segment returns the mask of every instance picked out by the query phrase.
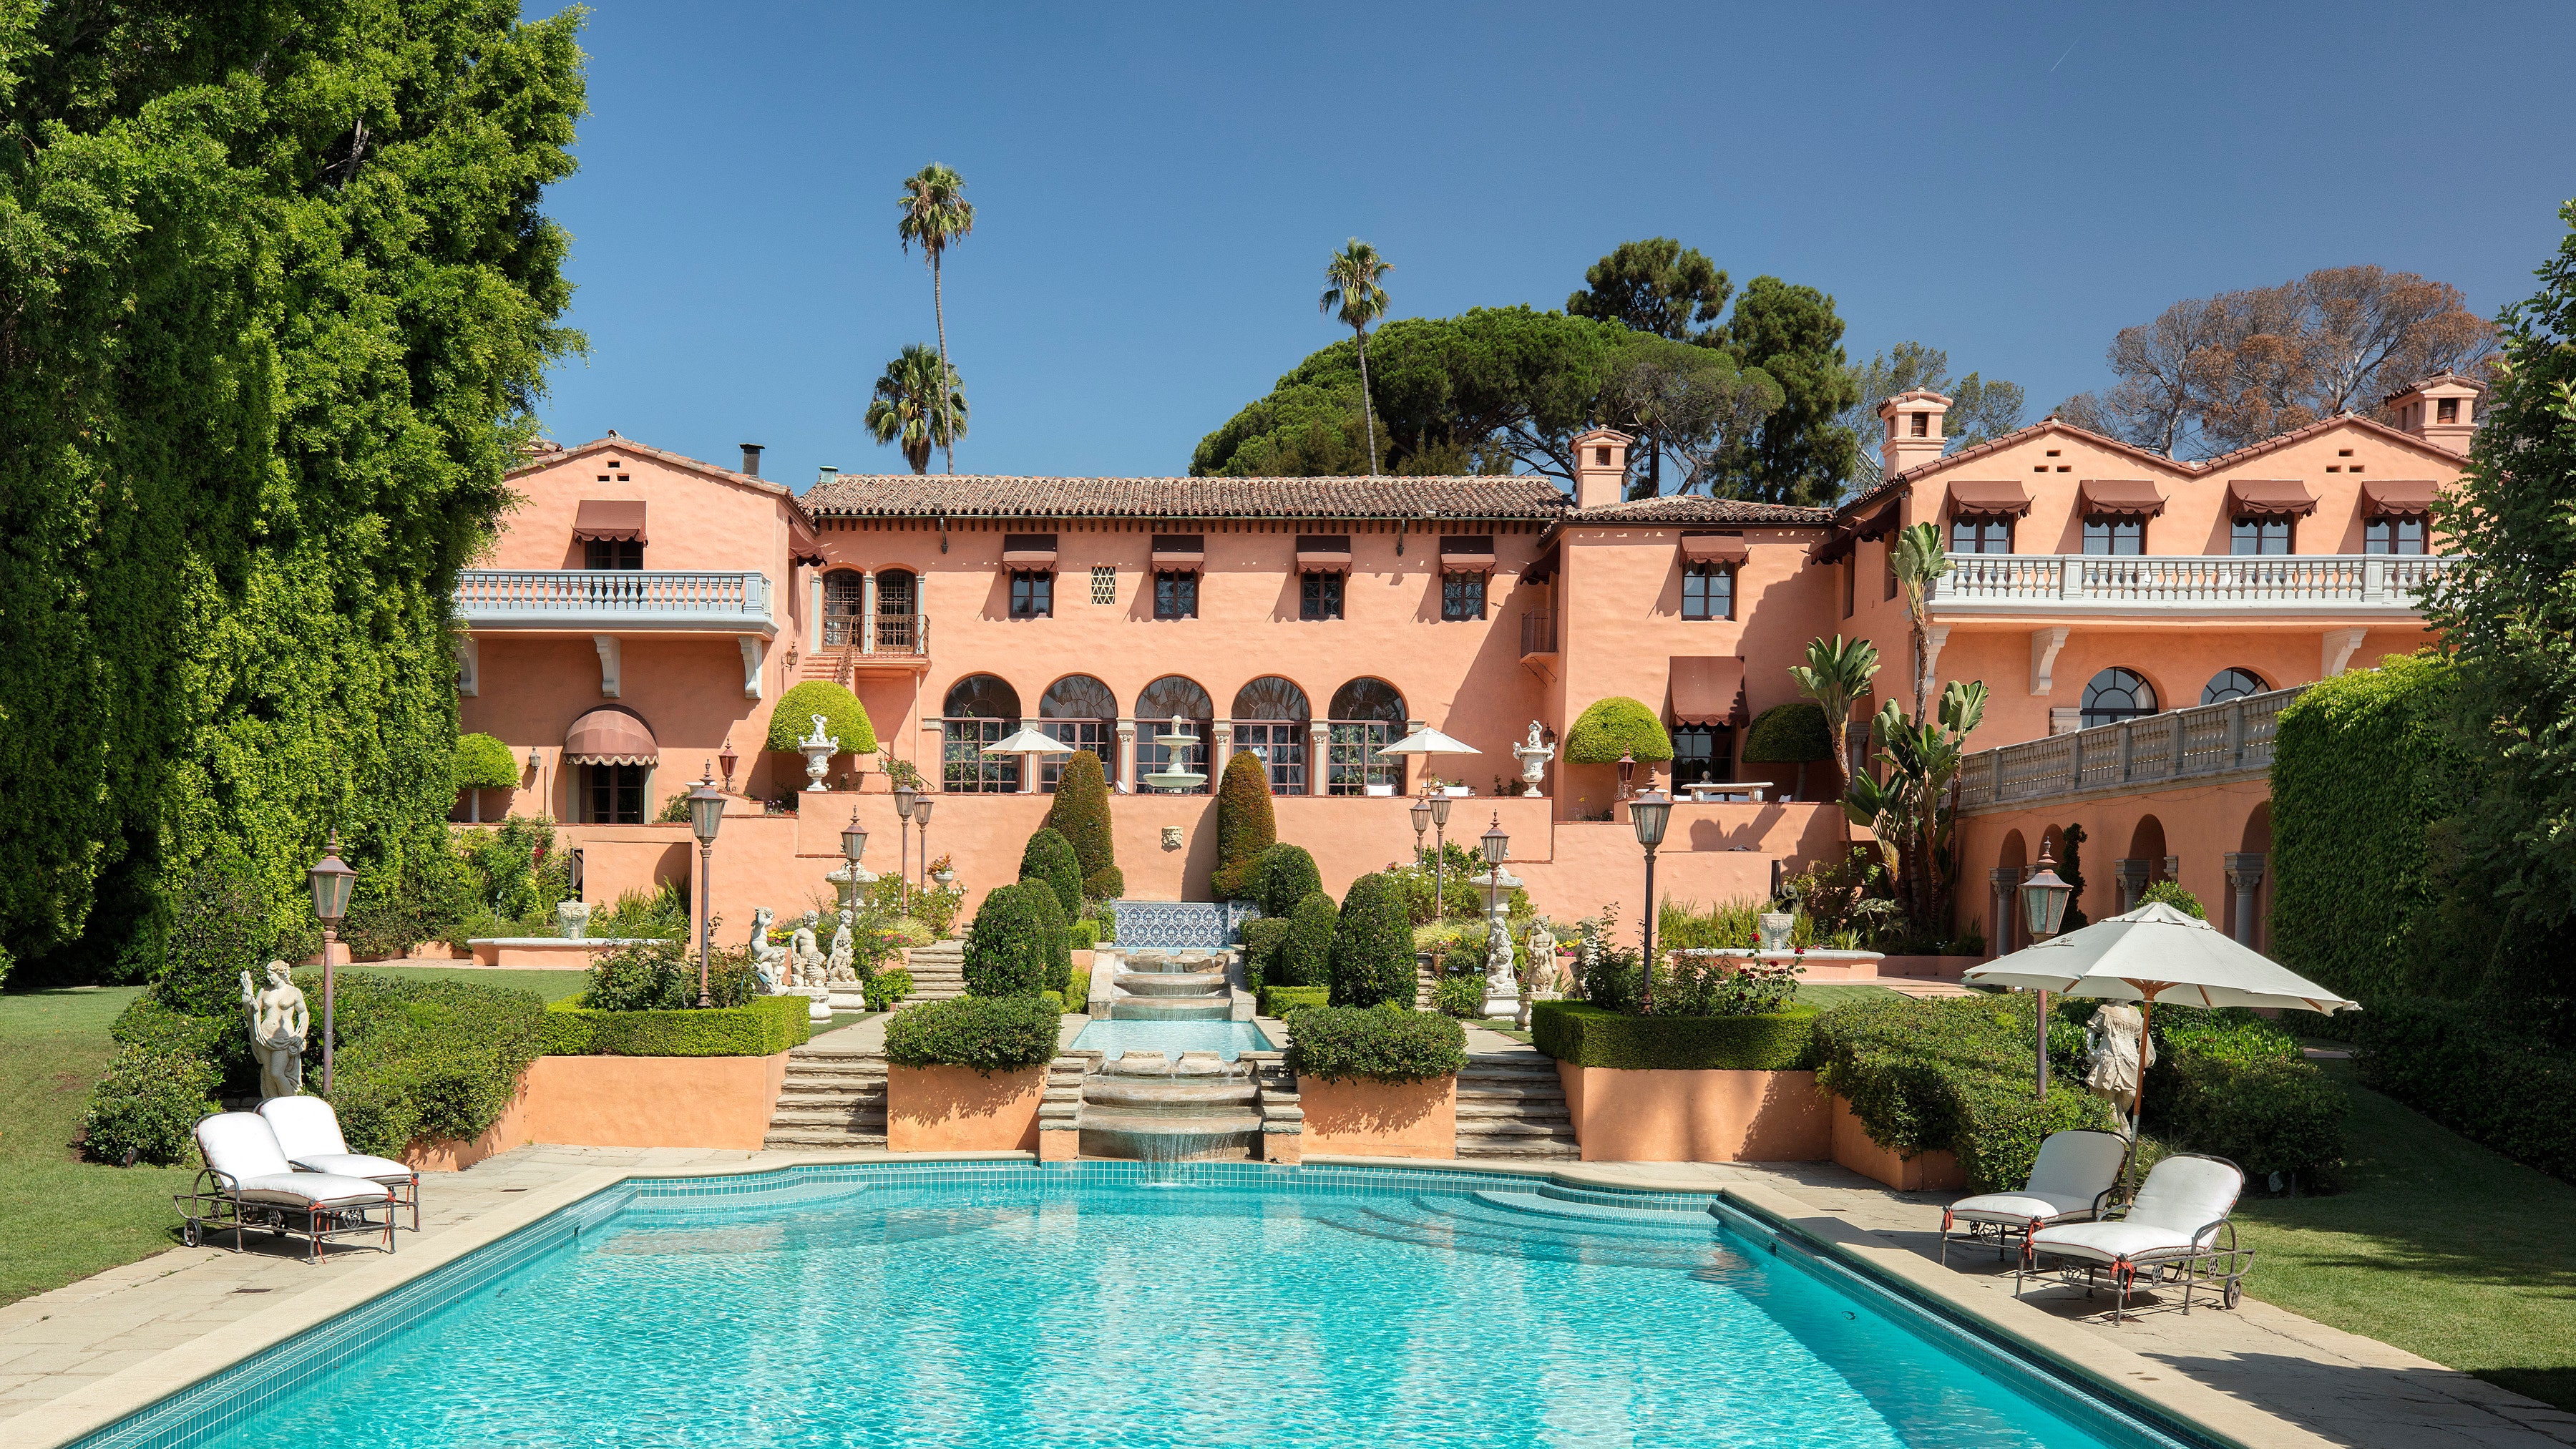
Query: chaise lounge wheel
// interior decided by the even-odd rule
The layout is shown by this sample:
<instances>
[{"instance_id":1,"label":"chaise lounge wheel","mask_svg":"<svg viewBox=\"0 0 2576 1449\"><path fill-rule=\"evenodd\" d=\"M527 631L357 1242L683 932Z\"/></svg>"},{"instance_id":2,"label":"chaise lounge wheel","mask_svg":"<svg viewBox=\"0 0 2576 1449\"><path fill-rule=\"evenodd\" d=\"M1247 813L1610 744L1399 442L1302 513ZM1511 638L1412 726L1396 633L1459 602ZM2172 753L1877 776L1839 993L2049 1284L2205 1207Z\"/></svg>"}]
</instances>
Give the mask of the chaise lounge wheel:
<instances>
[{"instance_id":1,"label":"chaise lounge wheel","mask_svg":"<svg viewBox=\"0 0 2576 1449\"><path fill-rule=\"evenodd\" d=\"M201 1231L198 1223L192 1219L183 1223L182 1235L184 1245L192 1248L201 1245Z\"/></svg>"},{"instance_id":2,"label":"chaise lounge wheel","mask_svg":"<svg viewBox=\"0 0 2576 1449\"><path fill-rule=\"evenodd\" d=\"M2241 1282L2231 1278L2225 1284L2222 1297L2223 1307L2230 1310L2236 1309L2241 1299Z\"/></svg>"}]
</instances>

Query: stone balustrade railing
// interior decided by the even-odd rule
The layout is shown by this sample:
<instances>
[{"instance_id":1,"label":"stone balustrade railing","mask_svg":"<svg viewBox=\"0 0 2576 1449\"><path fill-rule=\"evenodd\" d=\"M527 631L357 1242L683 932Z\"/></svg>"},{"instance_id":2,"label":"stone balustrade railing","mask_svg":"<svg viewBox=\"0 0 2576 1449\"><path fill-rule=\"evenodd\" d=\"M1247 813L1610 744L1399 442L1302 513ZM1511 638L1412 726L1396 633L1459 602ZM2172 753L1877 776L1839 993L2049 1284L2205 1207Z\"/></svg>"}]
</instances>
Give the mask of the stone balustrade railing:
<instances>
[{"instance_id":1,"label":"stone balustrade railing","mask_svg":"<svg viewBox=\"0 0 2576 1449\"><path fill-rule=\"evenodd\" d=\"M1929 601L1933 612L2058 614L2065 612L2225 613L2239 610L2269 614L2378 612L2406 614L2418 610L2422 593L2460 561L2457 557L2413 555L2138 556L1953 554L1954 570L1933 583Z\"/></svg>"},{"instance_id":2,"label":"stone balustrade railing","mask_svg":"<svg viewBox=\"0 0 2576 1449\"><path fill-rule=\"evenodd\" d=\"M1960 810L1965 813L2012 809L2085 795L2132 792L2186 782L2207 783L2264 775L2270 767L2279 712L2305 689L2305 685L2120 722L1971 754L1961 770Z\"/></svg>"},{"instance_id":3,"label":"stone balustrade railing","mask_svg":"<svg viewBox=\"0 0 2576 1449\"><path fill-rule=\"evenodd\" d=\"M460 572L453 605L459 619L472 628L705 629L775 634L770 580L759 571L551 570L468 569Z\"/></svg>"}]
</instances>

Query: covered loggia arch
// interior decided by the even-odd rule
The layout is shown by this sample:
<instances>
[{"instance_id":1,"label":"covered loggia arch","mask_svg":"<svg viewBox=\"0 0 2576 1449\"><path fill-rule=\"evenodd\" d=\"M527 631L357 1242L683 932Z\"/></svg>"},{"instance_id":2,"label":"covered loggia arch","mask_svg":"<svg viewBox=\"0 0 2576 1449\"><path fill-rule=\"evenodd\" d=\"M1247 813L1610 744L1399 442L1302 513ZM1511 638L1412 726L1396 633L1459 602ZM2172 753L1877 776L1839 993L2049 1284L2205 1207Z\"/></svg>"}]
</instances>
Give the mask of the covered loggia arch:
<instances>
[{"instance_id":1,"label":"covered loggia arch","mask_svg":"<svg viewBox=\"0 0 2576 1449\"><path fill-rule=\"evenodd\" d=\"M2268 909L2271 900L2270 859L2272 848L2271 808L2268 798L2255 803L2239 835L2238 850L2227 861L2224 924L2232 938L2259 951L2269 952Z\"/></svg>"},{"instance_id":2,"label":"covered loggia arch","mask_svg":"<svg viewBox=\"0 0 2576 1449\"><path fill-rule=\"evenodd\" d=\"M2023 932L2019 925L2018 886L2028 875L2027 849L2022 831L2014 829L2007 832L2000 845L1994 872L1990 878L1994 898L1990 906L1989 942L1993 955L2003 955L2020 948Z\"/></svg>"},{"instance_id":3,"label":"covered loggia arch","mask_svg":"<svg viewBox=\"0 0 2576 1449\"><path fill-rule=\"evenodd\" d=\"M2142 815L2130 833L2128 847L2119 864L2121 911L2133 909L2150 883L2175 878L2167 866L2168 850L2165 827L2155 814Z\"/></svg>"}]
</instances>

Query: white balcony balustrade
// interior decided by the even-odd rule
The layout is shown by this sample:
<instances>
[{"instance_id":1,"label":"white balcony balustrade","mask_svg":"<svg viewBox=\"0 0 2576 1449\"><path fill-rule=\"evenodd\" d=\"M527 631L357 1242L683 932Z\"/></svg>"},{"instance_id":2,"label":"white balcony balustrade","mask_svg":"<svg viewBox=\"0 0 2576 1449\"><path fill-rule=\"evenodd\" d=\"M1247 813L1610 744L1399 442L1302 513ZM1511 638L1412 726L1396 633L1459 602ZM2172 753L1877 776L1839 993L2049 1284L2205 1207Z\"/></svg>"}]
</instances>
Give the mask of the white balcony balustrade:
<instances>
[{"instance_id":1,"label":"white balcony balustrade","mask_svg":"<svg viewBox=\"0 0 2576 1449\"><path fill-rule=\"evenodd\" d=\"M2279 713L2305 690L2305 685L2119 722L1971 754L1960 774L1960 811L1974 813L2056 803L2089 796L2134 793L2182 783L2205 784L2260 777L2270 770Z\"/></svg>"},{"instance_id":2,"label":"white balcony balustrade","mask_svg":"<svg viewBox=\"0 0 2576 1449\"><path fill-rule=\"evenodd\" d=\"M453 605L458 619L473 630L525 629L602 632L698 630L775 637L771 581L761 572L617 570L467 570L461 571Z\"/></svg>"},{"instance_id":3,"label":"white balcony balustrade","mask_svg":"<svg viewBox=\"0 0 2576 1449\"><path fill-rule=\"evenodd\" d=\"M1934 617L1985 615L2042 616L2414 616L2422 596L2460 558L2413 555L2138 556L1953 554L1954 570L1935 582L1928 601Z\"/></svg>"}]
</instances>

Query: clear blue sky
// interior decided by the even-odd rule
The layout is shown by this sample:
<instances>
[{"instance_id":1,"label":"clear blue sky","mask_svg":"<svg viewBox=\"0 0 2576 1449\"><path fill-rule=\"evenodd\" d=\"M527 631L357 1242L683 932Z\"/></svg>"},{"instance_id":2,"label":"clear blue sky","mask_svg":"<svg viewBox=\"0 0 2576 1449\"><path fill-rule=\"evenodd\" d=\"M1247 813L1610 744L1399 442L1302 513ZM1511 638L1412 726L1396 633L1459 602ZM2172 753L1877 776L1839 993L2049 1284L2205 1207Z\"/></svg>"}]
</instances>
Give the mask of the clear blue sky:
<instances>
[{"instance_id":1,"label":"clear blue sky","mask_svg":"<svg viewBox=\"0 0 2576 1449\"><path fill-rule=\"evenodd\" d=\"M593 351L555 371L545 422L565 442L606 432L727 464L743 440L769 445L767 475L806 487L820 463L868 473L904 469L861 428L868 386L904 343L933 339L928 269L894 235L899 181L934 158L963 172L979 221L947 263L949 343L974 408L961 473L1184 473L1196 441L1338 332L1315 308L1326 254L1356 234L1391 259L1394 315L1446 315L1477 305L1561 306L1588 264L1624 239L1667 234L1706 252L1738 282L1769 272L1835 296L1854 361L1909 337L1949 349L1954 368L2023 382L2037 414L2072 392L2101 385L2110 337L2181 297L2282 281L2319 266L2372 262L2455 282L2481 314L2526 294L2576 189L2575 5L2280 5L1271 7L692 5L602 0L586 29L592 113L580 128L580 169L547 202L573 236L574 314Z\"/></svg>"}]
</instances>

